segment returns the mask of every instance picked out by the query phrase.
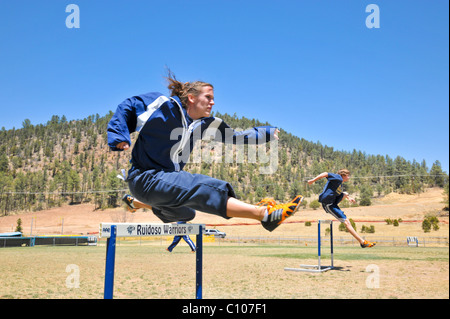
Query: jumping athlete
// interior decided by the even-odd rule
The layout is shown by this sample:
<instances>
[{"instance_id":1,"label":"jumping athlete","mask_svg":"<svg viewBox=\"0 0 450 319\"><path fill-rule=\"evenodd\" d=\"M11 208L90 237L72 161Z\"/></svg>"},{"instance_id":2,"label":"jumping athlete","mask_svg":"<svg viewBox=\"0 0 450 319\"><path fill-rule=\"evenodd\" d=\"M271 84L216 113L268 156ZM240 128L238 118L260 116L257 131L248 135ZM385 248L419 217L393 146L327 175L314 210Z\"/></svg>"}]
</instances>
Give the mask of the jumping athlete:
<instances>
[{"instance_id":1,"label":"jumping athlete","mask_svg":"<svg viewBox=\"0 0 450 319\"><path fill-rule=\"evenodd\" d=\"M268 142L272 139L278 139L278 129L270 126L259 127L239 132L232 130L223 120L211 116L211 111L214 104L214 85L199 81L182 83L169 71L168 79L171 96L167 97L157 92L148 93L126 99L120 104L108 125L108 144L113 151L121 151L129 149L131 144L130 133L137 131L139 134L132 150L131 167L126 178L132 195L125 195L124 200L131 210L142 208L151 208L154 214L164 222L191 221L195 216L195 210L217 215L227 219L234 217L255 219L260 221L265 229L272 231L288 218L294 214L302 200L302 196L298 195L291 202L278 205L269 201L260 202L266 206L251 205L238 200L232 187L229 183L208 176L186 172L183 168L187 162L196 140L206 137L225 143L259 144Z\"/></svg>"},{"instance_id":2,"label":"jumping athlete","mask_svg":"<svg viewBox=\"0 0 450 319\"><path fill-rule=\"evenodd\" d=\"M334 216L338 220L343 223L352 236L359 242L362 248L371 247L375 246L376 243L365 240L355 231L350 222L343 211L339 208L338 204L345 198L354 204L355 200L346 192L343 192L342 187L342 182L347 182L350 178L350 172L345 169L340 169L337 174L324 172L312 179L307 181L309 185L323 178L327 178L327 182L322 192L319 196L319 201L326 212Z\"/></svg>"}]
</instances>

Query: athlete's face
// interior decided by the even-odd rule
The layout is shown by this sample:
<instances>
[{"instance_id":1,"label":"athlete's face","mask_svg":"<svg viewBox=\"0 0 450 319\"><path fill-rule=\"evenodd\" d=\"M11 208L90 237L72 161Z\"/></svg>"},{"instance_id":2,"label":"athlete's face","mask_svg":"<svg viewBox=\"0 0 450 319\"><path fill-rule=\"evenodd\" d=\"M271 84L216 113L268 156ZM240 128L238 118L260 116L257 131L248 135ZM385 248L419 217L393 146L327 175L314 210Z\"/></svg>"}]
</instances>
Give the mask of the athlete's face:
<instances>
[{"instance_id":1,"label":"athlete's face","mask_svg":"<svg viewBox=\"0 0 450 319\"><path fill-rule=\"evenodd\" d=\"M214 102L214 91L212 87L208 86L201 87L201 93L197 96L190 94L188 96L189 104L187 110L187 112L192 119L194 120L205 117L209 117L211 113L212 107L215 103Z\"/></svg>"},{"instance_id":2,"label":"athlete's face","mask_svg":"<svg viewBox=\"0 0 450 319\"><path fill-rule=\"evenodd\" d=\"M343 174L342 176L343 180L343 182L347 182L350 178L350 176L348 175Z\"/></svg>"}]
</instances>

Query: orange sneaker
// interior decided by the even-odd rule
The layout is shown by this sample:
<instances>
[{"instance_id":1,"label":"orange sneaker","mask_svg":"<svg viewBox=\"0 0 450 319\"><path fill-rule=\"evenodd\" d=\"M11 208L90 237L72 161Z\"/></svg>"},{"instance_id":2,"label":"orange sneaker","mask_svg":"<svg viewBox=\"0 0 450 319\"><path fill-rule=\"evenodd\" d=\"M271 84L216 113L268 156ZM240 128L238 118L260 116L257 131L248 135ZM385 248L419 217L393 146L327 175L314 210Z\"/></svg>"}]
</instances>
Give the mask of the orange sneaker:
<instances>
[{"instance_id":1,"label":"orange sneaker","mask_svg":"<svg viewBox=\"0 0 450 319\"><path fill-rule=\"evenodd\" d=\"M291 202L284 204L276 204L275 200L267 198L262 200L257 204L261 206L265 205L267 206L268 216L267 221L261 222L263 227L268 231L272 231L285 221L290 216L294 215L303 199L303 196L297 195Z\"/></svg>"},{"instance_id":2,"label":"orange sneaker","mask_svg":"<svg viewBox=\"0 0 450 319\"><path fill-rule=\"evenodd\" d=\"M370 242L366 240L364 240L364 241L361 245L360 243L361 248L372 247L374 247L376 244L376 242Z\"/></svg>"},{"instance_id":3,"label":"orange sneaker","mask_svg":"<svg viewBox=\"0 0 450 319\"><path fill-rule=\"evenodd\" d=\"M128 211L134 213L138 210L137 209L133 204L134 197L130 196L132 195L125 194L122 199L122 200L127 206Z\"/></svg>"}]
</instances>

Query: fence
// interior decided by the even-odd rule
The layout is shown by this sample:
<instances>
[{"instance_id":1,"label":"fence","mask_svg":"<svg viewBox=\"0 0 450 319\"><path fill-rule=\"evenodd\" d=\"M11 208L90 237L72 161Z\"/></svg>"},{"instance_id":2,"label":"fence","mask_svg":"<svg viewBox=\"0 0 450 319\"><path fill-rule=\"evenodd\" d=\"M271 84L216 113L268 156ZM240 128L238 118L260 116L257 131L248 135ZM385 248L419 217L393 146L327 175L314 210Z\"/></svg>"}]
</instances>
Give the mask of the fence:
<instances>
[{"instance_id":1,"label":"fence","mask_svg":"<svg viewBox=\"0 0 450 319\"><path fill-rule=\"evenodd\" d=\"M239 236L237 237L228 237L225 239L216 239L216 244L234 243L239 245L250 244L262 245L266 244L279 245L318 245L318 240L317 236L282 237L253 237ZM399 236L394 237L386 236L381 236L377 237L371 236L367 238L363 236L363 238L376 242L378 246L401 246L408 247L407 237ZM449 247L449 237L421 237L417 236L420 247ZM351 236L334 236L334 244L337 246L359 246L359 242ZM329 237L322 237L322 241L329 244Z\"/></svg>"},{"instance_id":2,"label":"fence","mask_svg":"<svg viewBox=\"0 0 450 319\"><path fill-rule=\"evenodd\" d=\"M233 245L276 245L280 246L289 245L306 246L310 245L317 246L318 240L317 236L297 236L293 237L281 236L230 236L224 238L216 237L214 241L205 240L205 245L210 246ZM168 241L167 237L160 237L156 236L149 240L144 237L126 238L117 238L117 245L162 245L160 246L169 245L172 240ZM363 236L363 238L376 242L377 246L398 247L408 247L407 236ZM417 236L420 247L449 247L449 237L423 237ZM351 236L338 236L334 235L334 246L359 246L359 243ZM322 240L323 244L329 245L329 238L326 236L322 236Z\"/></svg>"},{"instance_id":3,"label":"fence","mask_svg":"<svg viewBox=\"0 0 450 319\"><path fill-rule=\"evenodd\" d=\"M58 246L62 245L69 246L90 245L89 246L97 244L97 236L31 236L29 237L0 237L0 248L13 247L20 247L27 246L32 247L38 245L43 245Z\"/></svg>"}]
</instances>

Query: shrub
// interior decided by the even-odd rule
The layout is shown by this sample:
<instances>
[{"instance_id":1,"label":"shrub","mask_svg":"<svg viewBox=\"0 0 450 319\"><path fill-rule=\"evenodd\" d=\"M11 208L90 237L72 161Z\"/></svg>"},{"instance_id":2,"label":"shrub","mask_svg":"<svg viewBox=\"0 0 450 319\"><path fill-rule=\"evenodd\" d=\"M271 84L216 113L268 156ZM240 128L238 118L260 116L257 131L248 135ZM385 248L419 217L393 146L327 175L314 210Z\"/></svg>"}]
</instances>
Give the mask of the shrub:
<instances>
[{"instance_id":1,"label":"shrub","mask_svg":"<svg viewBox=\"0 0 450 319\"><path fill-rule=\"evenodd\" d=\"M314 210L318 209L320 206L320 204L318 200L316 200L312 201L309 205L311 209L312 208Z\"/></svg>"},{"instance_id":2,"label":"shrub","mask_svg":"<svg viewBox=\"0 0 450 319\"><path fill-rule=\"evenodd\" d=\"M361 229L361 233L375 233L375 227L373 225L367 226L363 225Z\"/></svg>"},{"instance_id":3,"label":"shrub","mask_svg":"<svg viewBox=\"0 0 450 319\"><path fill-rule=\"evenodd\" d=\"M422 228L425 233L430 232L431 230L431 223L428 219L424 219L422 223Z\"/></svg>"},{"instance_id":4,"label":"shrub","mask_svg":"<svg viewBox=\"0 0 450 319\"><path fill-rule=\"evenodd\" d=\"M302 208L306 209L306 208L308 205L308 201L304 199L303 199L300 205Z\"/></svg>"},{"instance_id":5,"label":"shrub","mask_svg":"<svg viewBox=\"0 0 450 319\"><path fill-rule=\"evenodd\" d=\"M439 230L439 221L437 217L436 216L432 216L428 215L430 216L426 216L422 223L422 228L424 231L425 232L430 232L432 227L435 231Z\"/></svg>"},{"instance_id":6,"label":"shrub","mask_svg":"<svg viewBox=\"0 0 450 319\"><path fill-rule=\"evenodd\" d=\"M402 219L401 218L397 219L392 219L388 218L390 219L385 219L385 221L387 224L388 225L399 226L399 223L403 222L402 221Z\"/></svg>"},{"instance_id":7,"label":"shrub","mask_svg":"<svg viewBox=\"0 0 450 319\"><path fill-rule=\"evenodd\" d=\"M344 223L340 223L339 228L338 226L339 231L343 231L348 232L347 228L346 228ZM356 229L356 225L354 221L352 221L354 220L350 218L349 220L353 228Z\"/></svg>"},{"instance_id":8,"label":"shrub","mask_svg":"<svg viewBox=\"0 0 450 319\"><path fill-rule=\"evenodd\" d=\"M364 196L366 197L362 197L359 204L362 206L369 206L371 205L371 201L370 197Z\"/></svg>"}]
</instances>

